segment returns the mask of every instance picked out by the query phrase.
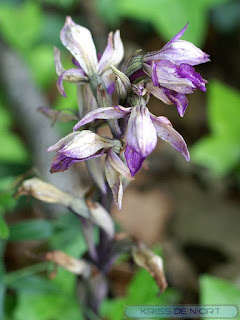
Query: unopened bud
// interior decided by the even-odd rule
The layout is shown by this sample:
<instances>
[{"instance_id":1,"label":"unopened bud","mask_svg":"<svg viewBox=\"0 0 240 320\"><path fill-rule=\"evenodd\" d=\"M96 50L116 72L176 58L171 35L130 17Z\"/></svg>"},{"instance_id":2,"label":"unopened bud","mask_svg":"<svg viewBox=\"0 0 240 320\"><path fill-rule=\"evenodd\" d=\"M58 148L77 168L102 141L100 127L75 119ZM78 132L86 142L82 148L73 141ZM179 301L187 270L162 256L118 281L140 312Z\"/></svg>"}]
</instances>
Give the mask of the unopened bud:
<instances>
[{"instance_id":1,"label":"unopened bud","mask_svg":"<svg viewBox=\"0 0 240 320\"><path fill-rule=\"evenodd\" d=\"M137 56L133 56L129 61L127 65L126 71L126 75L129 77L139 70L140 69L142 68L143 64L143 56L141 55L135 55Z\"/></svg>"},{"instance_id":2,"label":"unopened bud","mask_svg":"<svg viewBox=\"0 0 240 320\"><path fill-rule=\"evenodd\" d=\"M111 66L112 70L116 77L116 89L120 98L121 101L127 100L126 99L131 90L131 83L128 77L122 72L116 68L112 65Z\"/></svg>"}]
</instances>

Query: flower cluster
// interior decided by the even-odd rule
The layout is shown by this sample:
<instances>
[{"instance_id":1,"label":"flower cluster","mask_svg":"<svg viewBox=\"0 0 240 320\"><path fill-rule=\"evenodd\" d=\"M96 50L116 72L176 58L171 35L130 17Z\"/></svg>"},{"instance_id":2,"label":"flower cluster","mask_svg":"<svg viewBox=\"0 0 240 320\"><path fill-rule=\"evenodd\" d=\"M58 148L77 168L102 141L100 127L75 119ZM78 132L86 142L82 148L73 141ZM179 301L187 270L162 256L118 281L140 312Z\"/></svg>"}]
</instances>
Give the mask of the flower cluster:
<instances>
[{"instance_id":1,"label":"flower cluster","mask_svg":"<svg viewBox=\"0 0 240 320\"><path fill-rule=\"evenodd\" d=\"M160 50L142 55L137 51L123 64L121 68L117 68L123 57L124 51L119 31L109 34L107 46L102 54L97 54L96 49L89 30L73 22L71 18L67 17L66 22L60 34L61 41L73 56L72 60L75 67L65 71L60 59L60 51L55 47L55 61L56 71L59 77L57 84L60 93L66 96L63 86L63 80L78 84L79 120L74 127L72 132L47 150L58 152L51 165L51 173L67 170L74 162L87 160L90 173L102 192L106 192L105 178L112 191L117 207L121 209L123 190L141 167L144 160L156 147L158 137L167 142L178 151L189 161L190 157L186 144L183 138L173 127L170 121L164 116L155 117L146 106L152 94L166 104L175 104L180 115L184 115L188 102L186 95L192 93L195 89L206 90L206 82L193 66L209 61L209 56L191 43L180 39L186 29L187 25ZM106 137L98 134L98 129L102 124L104 119L108 121L113 137ZM105 170L102 169L100 159L105 153ZM118 101L114 106L112 98L114 91Z\"/></svg>"}]
</instances>

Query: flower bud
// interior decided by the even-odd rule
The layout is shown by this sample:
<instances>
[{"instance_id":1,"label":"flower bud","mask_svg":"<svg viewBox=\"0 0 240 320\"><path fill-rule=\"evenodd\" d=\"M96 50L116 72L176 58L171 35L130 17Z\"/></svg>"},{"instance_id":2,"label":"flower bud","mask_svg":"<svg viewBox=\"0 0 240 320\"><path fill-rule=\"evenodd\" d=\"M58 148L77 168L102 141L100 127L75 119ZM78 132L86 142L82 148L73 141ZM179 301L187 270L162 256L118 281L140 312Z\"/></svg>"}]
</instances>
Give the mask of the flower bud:
<instances>
[{"instance_id":1,"label":"flower bud","mask_svg":"<svg viewBox=\"0 0 240 320\"><path fill-rule=\"evenodd\" d=\"M121 101L125 101L131 90L131 83L128 77L122 72L116 68L112 65L111 66L112 70L114 73L116 77L116 89Z\"/></svg>"}]
</instances>

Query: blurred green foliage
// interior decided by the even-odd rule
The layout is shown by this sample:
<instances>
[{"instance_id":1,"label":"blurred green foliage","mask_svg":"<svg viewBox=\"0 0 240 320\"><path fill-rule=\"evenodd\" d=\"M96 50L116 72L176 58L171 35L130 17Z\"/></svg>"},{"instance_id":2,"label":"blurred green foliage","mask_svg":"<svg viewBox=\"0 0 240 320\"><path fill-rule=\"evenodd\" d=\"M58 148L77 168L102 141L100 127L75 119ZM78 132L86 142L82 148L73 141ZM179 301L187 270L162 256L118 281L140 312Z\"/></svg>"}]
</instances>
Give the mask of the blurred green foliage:
<instances>
[{"instance_id":1,"label":"blurred green foliage","mask_svg":"<svg viewBox=\"0 0 240 320\"><path fill-rule=\"evenodd\" d=\"M240 93L236 90L224 84L217 81L211 81L208 87L208 108L207 108L210 133L207 137L201 138L193 147L191 151L191 156L193 161L208 168L216 174L223 175L229 172L239 165L240 159L240 131L239 127L240 109Z\"/></svg>"},{"instance_id":2,"label":"blurred green foliage","mask_svg":"<svg viewBox=\"0 0 240 320\"><path fill-rule=\"evenodd\" d=\"M185 0L147 0L149 1L141 0L114 0L115 6L114 15L118 15L121 17L128 17L150 22L159 34L164 37L167 41L183 28L188 21L190 24L189 30L185 32L184 38L199 46L203 44L208 26L208 14L210 9L215 6L226 2L229 0L197 0L193 1ZM105 4L108 0L100 0ZM108 18L107 13L106 16Z\"/></svg>"},{"instance_id":3,"label":"blurred green foliage","mask_svg":"<svg viewBox=\"0 0 240 320\"><path fill-rule=\"evenodd\" d=\"M205 275L200 278L200 303L203 304L211 305L218 304L234 304L239 305L240 297L240 287L238 287L225 280L215 277L209 275Z\"/></svg>"},{"instance_id":4,"label":"blurred green foliage","mask_svg":"<svg viewBox=\"0 0 240 320\"><path fill-rule=\"evenodd\" d=\"M5 176L0 182L0 319L15 320L41 320L82 319L75 293L76 277L60 268L55 279L51 280L40 274L52 267L49 263L37 264L6 274L3 258L6 242L42 240L50 250L61 250L75 257L81 257L86 250L85 244L78 219L70 214L63 215L58 221L38 220L24 221L7 226L4 216L6 212L13 209L16 203L12 196L12 187L16 178L13 174L9 174L4 166ZM49 95L55 90L56 77L53 60L53 45L60 47L59 33L64 23L65 17L79 5L80 0L40 0L36 1L2 0L0 4L0 34L9 46L21 56L27 64L37 85ZM117 26L126 18L132 18L139 27L139 21L148 22L167 42L173 36L189 21L189 27L183 38L200 46L203 44L208 26L208 15L210 10L215 10L214 21L221 31L227 29L221 25L229 23L231 29L239 22L238 15L239 5L233 4L228 7L229 0L147 0L96 0L97 8L108 26ZM193 161L207 167L214 172L222 175L230 172L240 164L240 133L239 126L240 108L240 94L235 90L222 83L210 80L208 88L208 117L210 134L196 143L191 152ZM172 304L180 302L180 294L171 288L158 298L156 285L147 271L139 270L130 283L125 297L105 301L102 307L102 314L114 320L122 319L124 304ZM0 91L0 164L29 164L29 156L25 146L14 127L14 120L4 99L4 93ZM240 303L240 290L226 281L205 275L201 280L201 304L226 303ZM76 87L67 83L63 83L69 98L65 99L58 94L53 103L57 109L76 108ZM70 66L70 55L63 49L61 58L65 67ZM15 294L6 293L6 289L11 289ZM87 18L79 15L78 22ZM228 11L233 18L226 18ZM223 3L225 9L220 9Z\"/></svg>"},{"instance_id":5,"label":"blurred green foliage","mask_svg":"<svg viewBox=\"0 0 240 320\"><path fill-rule=\"evenodd\" d=\"M124 306L129 305L143 304L144 305L156 305L177 304L180 300L180 294L175 290L170 288L165 291L162 295L158 296L159 289L157 287L155 282L151 276L144 270L139 270L133 277L129 285L128 284L127 292L125 297L116 298L112 300L110 299L105 301L102 305L101 314L107 317L112 320L119 320L123 319Z\"/></svg>"},{"instance_id":6,"label":"blurred green foliage","mask_svg":"<svg viewBox=\"0 0 240 320\"><path fill-rule=\"evenodd\" d=\"M0 96L0 146L1 144L0 153L0 162L8 163L12 163L23 164L29 160L29 156L23 142L21 140L17 134L12 132L13 120L12 116L5 106L6 104Z\"/></svg>"},{"instance_id":7,"label":"blurred green foliage","mask_svg":"<svg viewBox=\"0 0 240 320\"><path fill-rule=\"evenodd\" d=\"M15 308L11 308L6 316L6 319L16 320L31 319L42 320L57 319L55 320L68 319L77 320L82 319L80 308L75 296L76 276L62 269L58 269L57 276L51 281L47 277L35 275L48 269L50 272L51 264L45 262L43 263L35 264L19 270L5 274L2 282L6 287L14 290L18 293L18 297L15 303ZM81 225L78 218L69 213L54 221L39 220L16 223L10 227L10 236L9 241L46 240L50 250L58 249L74 257L79 258L85 253L86 247L81 230ZM7 310L7 305L11 303L12 295L6 295L4 299L5 301L5 310Z\"/></svg>"}]
</instances>

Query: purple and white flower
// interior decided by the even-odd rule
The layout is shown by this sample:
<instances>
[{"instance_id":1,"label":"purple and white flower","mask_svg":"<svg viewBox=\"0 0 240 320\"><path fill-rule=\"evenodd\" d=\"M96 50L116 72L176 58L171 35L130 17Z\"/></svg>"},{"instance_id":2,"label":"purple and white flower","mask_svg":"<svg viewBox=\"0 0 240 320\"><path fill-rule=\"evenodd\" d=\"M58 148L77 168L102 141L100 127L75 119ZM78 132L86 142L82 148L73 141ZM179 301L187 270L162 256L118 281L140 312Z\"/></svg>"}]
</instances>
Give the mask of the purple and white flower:
<instances>
[{"instance_id":1,"label":"purple and white flower","mask_svg":"<svg viewBox=\"0 0 240 320\"><path fill-rule=\"evenodd\" d=\"M196 88L206 92L206 87L205 85L207 82L200 74L196 72L193 66L210 61L209 55L204 52L188 41L180 40L181 37L184 33L188 25L186 25L183 29L168 42L163 48L158 51L150 52L144 55L142 59L142 70L138 71L139 76L142 77L142 71L147 75L152 79L153 86L148 85L148 91L155 96L167 104L175 104L180 115L183 116L187 107L188 103L186 95L192 93ZM136 79L136 75L132 75L131 79ZM157 88L153 88L154 85Z\"/></svg>"},{"instance_id":2,"label":"purple and white flower","mask_svg":"<svg viewBox=\"0 0 240 320\"><path fill-rule=\"evenodd\" d=\"M154 149L156 145L158 136L163 140L169 143L184 156L188 162L190 158L189 153L185 142L183 138L172 126L169 120L164 117L156 117L150 113L144 102L134 107L125 108L121 106L119 106L108 108L99 108L90 112L75 125L74 130L78 129L84 125L93 121L96 119L117 119L129 117L126 135L126 141L127 145L125 151L125 156L127 164L132 176L134 176L141 167L142 164L145 159Z\"/></svg>"},{"instance_id":3,"label":"purple and white flower","mask_svg":"<svg viewBox=\"0 0 240 320\"><path fill-rule=\"evenodd\" d=\"M51 168L50 172L52 173L65 171L73 164L77 162L94 158L99 157L110 148L120 150L121 146L120 141L104 137L99 135L95 133L90 130L84 130L80 132L73 132L68 135L60 140L55 144L47 149L48 152L55 151L57 152L57 156L52 160Z\"/></svg>"},{"instance_id":4,"label":"purple and white flower","mask_svg":"<svg viewBox=\"0 0 240 320\"><path fill-rule=\"evenodd\" d=\"M95 73L102 75L100 76L107 75L111 70L110 65L117 66L121 61L124 54L124 50L119 31L118 29L115 33L111 32L108 37L108 43L104 51L99 60L98 59L96 49L90 31L86 28L77 24L69 17L67 17L65 24L60 33L60 38L64 46L70 51L73 56L73 62L77 68L73 68L66 70L63 67L60 58L60 52L58 48L54 48L55 64L56 71L59 77L57 84L60 93L64 96L66 96L63 86L63 80L75 83L81 83L88 82L90 76Z\"/></svg>"}]
</instances>

